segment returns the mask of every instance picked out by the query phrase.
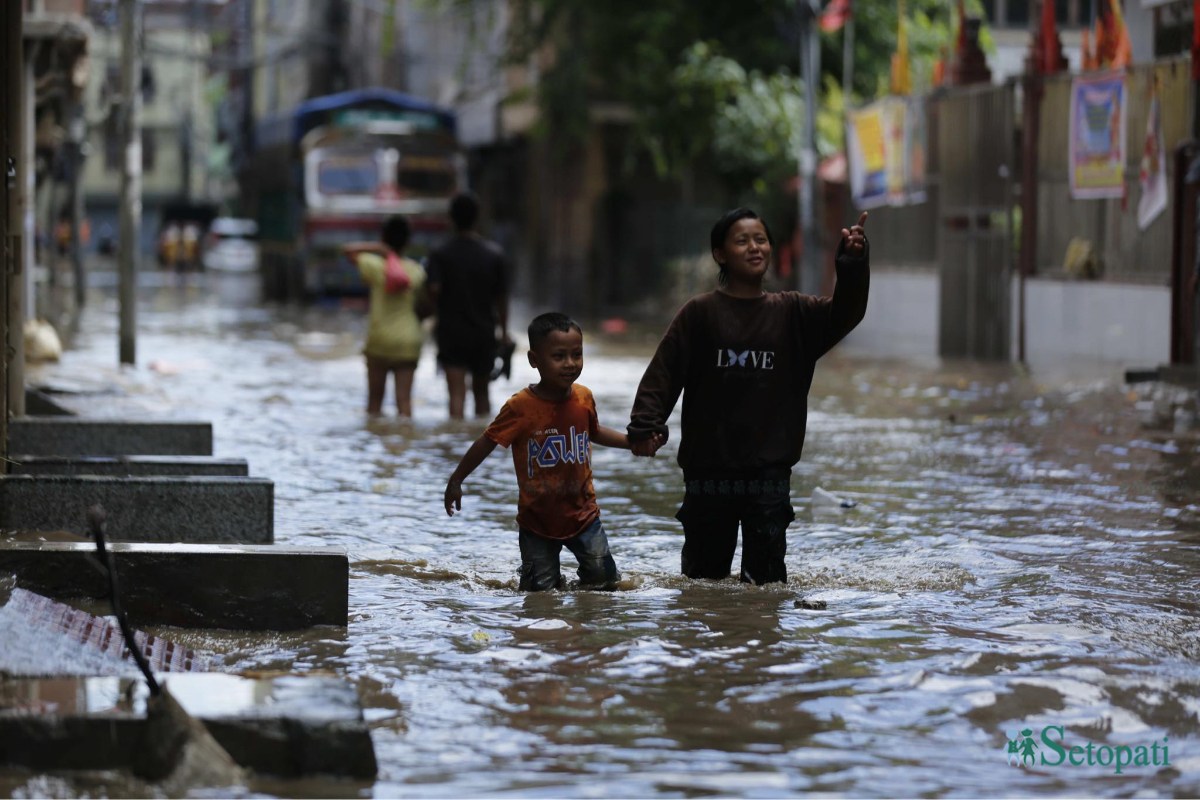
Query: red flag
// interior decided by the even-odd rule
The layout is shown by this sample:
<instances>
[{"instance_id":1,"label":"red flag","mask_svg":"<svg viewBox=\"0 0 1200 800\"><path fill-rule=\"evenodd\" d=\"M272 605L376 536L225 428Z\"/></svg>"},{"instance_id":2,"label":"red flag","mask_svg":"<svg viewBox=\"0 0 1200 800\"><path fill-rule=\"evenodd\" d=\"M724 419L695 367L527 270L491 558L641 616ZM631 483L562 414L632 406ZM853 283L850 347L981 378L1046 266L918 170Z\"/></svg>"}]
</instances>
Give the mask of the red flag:
<instances>
[{"instance_id":1,"label":"red flag","mask_svg":"<svg viewBox=\"0 0 1200 800\"><path fill-rule=\"evenodd\" d=\"M1057 71L1056 57L1057 37L1055 7L1055 0L1042 0L1042 9L1041 32L1043 55L1044 60L1042 72L1046 74L1051 74Z\"/></svg>"},{"instance_id":2,"label":"red flag","mask_svg":"<svg viewBox=\"0 0 1200 800\"><path fill-rule=\"evenodd\" d=\"M851 0L832 0L819 18L819 26L822 31L831 32L839 30L852 16Z\"/></svg>"}]
</instances>

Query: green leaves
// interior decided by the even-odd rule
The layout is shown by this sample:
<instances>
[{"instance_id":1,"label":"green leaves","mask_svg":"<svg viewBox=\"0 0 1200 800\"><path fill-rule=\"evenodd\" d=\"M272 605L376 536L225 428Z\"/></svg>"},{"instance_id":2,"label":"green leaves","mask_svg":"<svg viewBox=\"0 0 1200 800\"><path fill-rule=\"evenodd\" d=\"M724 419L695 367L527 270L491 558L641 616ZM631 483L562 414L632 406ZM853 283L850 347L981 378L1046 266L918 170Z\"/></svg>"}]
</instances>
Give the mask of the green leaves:
<instances>
[{"instance_id":1,"label":"green leaves","mask_svg":"<svg viewBox=\"0 0 1200 800\"><path fill-rule=\"evenodd\" d=\"M542 113L541 130L564 156L594 131L593 111L599 104L622 109L631 120L628 164L645 155L662 178L702 169L742 189L756 181L769 189L796 172L796 155L804 111L803 85L798 75L798 24L795 0L563 0L511 0L509 64L538 65L536 89ZM854 93L857 102L886 93L891 55L896 43L897 7L895 0L855 0ZM957 18L947 0L906 0L911 67L918 90L928 85L934 59L953 50ZM843 33L821 34L823 76L817 130L819 152L827 156L841 147L844 98L840 89ZM982 0L967 0L968 9L982 15ZM983 46L991 46L985 30Z\"/></svg>"}]
</instances>

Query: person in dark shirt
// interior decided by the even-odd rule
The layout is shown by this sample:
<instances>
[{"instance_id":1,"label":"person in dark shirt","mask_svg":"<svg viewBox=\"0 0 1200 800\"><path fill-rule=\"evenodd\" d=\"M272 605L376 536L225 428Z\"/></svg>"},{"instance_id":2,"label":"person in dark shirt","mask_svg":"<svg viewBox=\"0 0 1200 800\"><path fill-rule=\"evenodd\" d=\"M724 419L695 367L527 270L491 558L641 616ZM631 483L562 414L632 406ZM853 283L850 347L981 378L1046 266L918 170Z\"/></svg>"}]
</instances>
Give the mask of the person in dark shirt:
<instances>
[{"instance_id":1,"label":"person in dark shirt","mask_svg":"<svg viewBox=\"0 0 1200 800\"><path fill-rule=\"evenodd\" d=\"M508 263L499 246L479 235L474 229L479 213L479 203L473 194L463 193L452 198L449 211L455 230L453 238L432 252L426 262L429 290L436 309L435 339L438 351L438 361L446 376L449 398L449 414L452 419L463 419L468 375L474 402L474 413L477 418L490 415L489 382L497 351L498 338L507 345L512 342L508 332Z\"/></svg>"},{"instance_id":2,"label":"person in dark shirt","mask_svg":"<svg viewBox=\"0 0 1200 800\"><path fill-rule=\"evenodd\" d=\"M693 298L681 308L664 335L638 387L627 431L634 455L652 456L669 434L667 421L682 391L683 403L678 461L684 473L685 499L676 516L684 527L681 572L691 578L723 579L729 576L741 524L743 545L740 580L757 584L785 581L786 527L796 518L790 503L790 469L799 461L806 431L808 396L816 361L860 322L866 311L869 283L869 249L864 230L867 213L842 233L835 258L837 283L832 297L817 297L793 291L765 293L762 286L771 262L773 241L765 223L751 209L739 208L726 213L711 230L711 252L720 270L717 289Z\"/></svg>"}]
</instances>

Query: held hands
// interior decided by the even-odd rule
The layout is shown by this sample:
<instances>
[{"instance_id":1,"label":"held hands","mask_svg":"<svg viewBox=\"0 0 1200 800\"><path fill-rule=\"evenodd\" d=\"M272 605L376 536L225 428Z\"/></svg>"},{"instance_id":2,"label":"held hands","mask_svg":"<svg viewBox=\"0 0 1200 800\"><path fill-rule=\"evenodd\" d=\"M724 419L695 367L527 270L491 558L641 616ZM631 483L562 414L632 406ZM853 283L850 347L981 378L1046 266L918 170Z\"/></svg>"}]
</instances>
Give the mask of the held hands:
<instances>
[{"instance_id":1,"label":"held hands","mask_svg":"<svg viewBox=\"0 0 1200 800\"><path fill-rule=\"evenodd\" d=\"M861 214L857 224L848 228L843 228L841 232L846 253L853 257L860 257L864 254L866 246L865 225L868 215L864 210Z\"/></svg>"},{"instance_id":2,"label":"held hands","mask_svg":"<svg viewBox=\"0 0 1200 800\"><path fill-rule=\"evenodd\" d=\"M461 483L451 478L448 482L445 491L444 498L445 510L449 516L453 516L456 510L461 511L461 505L463 493Z\"/></svg>"},{"instance_id":3,"label":"held hands","mask_svg":"<svg viewBox=\"0 0 1200 800\"><path fill-rule=\"evenodd\" d=\"M666 438L662 433L653 433L650 438L634 442L630 442L630 450L634 456L653 457L665 442Z\"/></svg>"}]
</instances>

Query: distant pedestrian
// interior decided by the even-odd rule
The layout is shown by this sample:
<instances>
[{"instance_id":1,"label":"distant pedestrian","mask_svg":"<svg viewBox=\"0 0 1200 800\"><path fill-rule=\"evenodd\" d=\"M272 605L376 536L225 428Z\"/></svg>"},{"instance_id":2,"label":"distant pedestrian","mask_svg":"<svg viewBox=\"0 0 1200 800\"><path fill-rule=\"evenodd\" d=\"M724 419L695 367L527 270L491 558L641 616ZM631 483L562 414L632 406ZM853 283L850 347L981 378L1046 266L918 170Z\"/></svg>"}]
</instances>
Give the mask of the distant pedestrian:
<instances>
[{"instance_id":1,"label":"distant pedestrian","mask_svg":"<svg viewBox=\"0 0 1200 800\"><path fill-rule=\"evenodd\" d=\"M432 252L426 260L430 290L436 313L435 337L439 364L445 373L449 397L449 416L453 419L464 418L468 376L474 401L474 415L481 418L490 415L489 383L499 344L511 349L512 341L508 331L508 262L498 245L480 236L475 230L480 210L478 199L468 192L454 196L448 212L455 230L452 238Z\"/></svg>"},{"instance_id":2,"label":"distant pedestrian","mask_svg":"<svg viewBox=\"0 0 1200 800\"><path fill-rule=\"evenodd\" d=\"M199 259L200 229L198 224L194 222L188 222L182 227L180 249L182 270L196 270L200 267Z\"/></svg>"},{"instance_id":3,"label":"distant pedestrian","mask_svg":"<svg viewBox=\"0 0 1200 800\"><path fill-rule=\"evenodd\" d=\"M374 416L381 413L388 375L394 375L395 399L398 416L406 418L412 416L411 398L413 379L421 350L423 335L420 319L427 305L425 272L419 264L403 255L410 237L410 225L403 216L395 215L384 221L380 242L355 242L344 245L343 251L356 265L369 290L368 328L363 351L366 362L368 390L367 413Z\"/></svg>"},{"instance_id":4,"label":"distant pedestrian","mask_svg":"<svg viewBox=\"0 0 1200 800\"><path fill-rule=\"evenodd\" d=\"M581 586L613 589L620 576L609 548L593 488L590 444L629 449L627 435L600 425L591 391L576 382L583 368L583 335L579 324L561 313L547 313L534 318L529 327L529 363L539 372L540 380L512 396L480 437L470 446L449 478L444 495L445 511L451 516L462 507L462 484L498 445L511 448L519 490L517 517L521 563L519 587L522 591L540 591L561 587L560 553L564 545L578 558ZM649 441L654 446L661 443L652 435Z\"/></svg>"},{"instance_id":5,"label":"distant pedestrian","mask_svg":"<svg viewBox=\"0 0 1200 800\"><path fill-rule=\"evenodd\" d=\"M795 517L790 501L790 469L799 461L806 431L807 399L817 359L843 338L865 316L869 282L869 251L864 229L866 213L849 229L844 228L836 255L837 283L832 297L816 297L793 291L766 293L762 285L771 263L773 242L765 223L752 211L743 207L726 213L713 227L710 237L711 253L719 268L718 289L691 299L680 309L663 337L639 385L627 430L634 455L652 456L668 434L667 421L682 391L683 403L678 461L684 473L685 496L676 516L685 529L680 571L690 578L724 579L729 575L741 525L743 550L740 579L757 584L785 581L786 529Z\"/></svg>"},{"instance_id":6,"label":"distant pedestrian","mask_svg":"<svg viewBox=\"0 0 1200 800\"><path fill-rule=\"evenodd\" d=\"M171 221L160 232L158 248L159 264L168 269L175 270L178 265L182 241L182 230L177 222Z\"/></svg>"}]
</instances>

